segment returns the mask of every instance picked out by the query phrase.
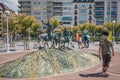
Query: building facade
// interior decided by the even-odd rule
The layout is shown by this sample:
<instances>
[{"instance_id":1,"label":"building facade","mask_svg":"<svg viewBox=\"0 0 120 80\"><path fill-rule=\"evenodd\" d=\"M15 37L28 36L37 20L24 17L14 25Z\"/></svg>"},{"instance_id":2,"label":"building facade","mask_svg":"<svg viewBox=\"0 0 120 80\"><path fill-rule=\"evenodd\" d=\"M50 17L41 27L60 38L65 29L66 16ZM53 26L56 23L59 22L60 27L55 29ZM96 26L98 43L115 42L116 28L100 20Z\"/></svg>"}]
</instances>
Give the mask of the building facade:
<instances>
[{"instance_id":1,"label":"building facade","mask_svg":"<svg viewBox=\"0 0 120 80\"><path fill-rule=\"evenodd\" d=\"M19 4L20 4L19 7L19 13L23 13L27 15L31 15L33 16L38 20L36 21L41 21L41 20L45 21L46 20L50 17L54 17L58 19L60 23L61 26L69 26L74 25L73 16L73 9L72 4L73 0L18 0Z\"/></svg>"},{"instance_id":2,"label":"building facade","mask_svg":"<svg viewBox=\"0 0 120 80\"><path fill-rule=\"evenodd\" d=\"M98 25L102 25L107 22L110 22L115 21L119 23L120 22L119 18L120 16L120 12L119 14L120 10L119 11L120 7L120 3L119 5L120 1L120 0L95 0L95 14L96 24Z\"/></svg>"},{"instance_id":3,"label":"building facade","mask_svg":"<svg viewBox=\"0 0 120 80\"><path fill-rule=\"evenodd\" d=\"M6 20L6 16L5 12L7 9L10 13L9 19L10 18L12 18L17 16L15 12L7 7L7 6L2 3L0 3L0 40L1 40L4 34L5 32L6 34L6 26L4 24Z\"/></svg>"},{"instance_id":4,"label":"building facade","mask_svg":"<svg viewBox=\"0 0 120 80\"><path fill-rule=\"evenodd\" d=\"M18 0L19 4L19 13L25 13L27 15L31 15L36 17L37 21L46 20L50 17L56 17L59 21L62 27L63 26L75 26L81 24L88 23L92 23L98 25L102 25L107 22L111 22L113 21L120 22L120 4L120 0Z\"/></svg>"},{"instance_id":5,"label":"building facade","mask_svg":"<svg viewBox=\"0 0 120 80\"><path fill-rule=\"evenodd\" d=\"M83 0L73 0L73 5L74 3L73 7L74 5L74 24L75 26L79 24L90 23L95 23L95 20L94 13L95 15L94 10L94 0L85 0L87 1Z\"/></svg>"}]
</instances>

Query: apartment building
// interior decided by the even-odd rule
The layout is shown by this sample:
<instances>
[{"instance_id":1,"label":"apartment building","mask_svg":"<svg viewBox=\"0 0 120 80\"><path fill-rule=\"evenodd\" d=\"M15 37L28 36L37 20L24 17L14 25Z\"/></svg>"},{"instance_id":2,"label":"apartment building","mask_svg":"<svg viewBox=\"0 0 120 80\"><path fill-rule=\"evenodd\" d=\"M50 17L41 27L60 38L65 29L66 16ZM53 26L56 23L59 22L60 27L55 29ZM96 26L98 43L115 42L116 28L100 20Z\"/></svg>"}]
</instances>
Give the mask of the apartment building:
<instances>
[{"instance_id":1,"label":"apartment building","mask_svg":"<svg viewBox=\"0 0 120 80\"><path fill-rule=\"evenodd\" d=\"M2 37L2 28L3 30L2 23L2 15L3 11L2 13L3 9L3 5L4 4L0 3L0 37Z\"/></svg>"},{"instance_id":2,"label":"apartment building","mask_svg":"<svg viewBox=\"0 0 120 80\"><path fill-rule=\"evenodd\" d=\"M120 0L18 0L19 4L19 13L25 13L27 15L31 15L36 17L37 21L46 20L50 17L56 17L60 22L61 26L75 26L81 24L88 23L92 23L98 25L102 25L107 22L111 22L113 21L120 22L120 4Z\"/></svg>"},{"instance_id":3,"label":"apartment building","mask_svg":"<svg viewBox=\"0 0 120 80\"><path fill-rule=\"evenodd\" d=\"M73 13L72 0L53 0L53 16L54 16L59 20L61 25L64 26L69 26L73 25L73 15L72 11Z\"/></svg>"},{"instance_id":4,"label":"apartment building","mask_svg":"<svg viewBox=\"0 0 120 80\"><path fill-rule=\"evenodd\" d=\"M75 26L80 24L89 23L95 23L95 20L94 13L95 15L94 10L94 0L73 0L73 5L74 3L73 7L74 5L74 24Z\"/></svg>"},{"instance_id":5,"label":"apartment building","mask_svg":"<svg viewBox=\"0 0 120 80\"><path fill-rule=\"evenodd\" d=\"M14 11L10 9L5 5L2 3L0 3L0 40L1 40L3 35L4 35L5 32L6 34L6 28L5 27L7 26L3 25L5 20L6 20L5 10L6 11L7 9L10 13L10 17L9 15L10 18L15 17L17 16Z\"/></svg>"},{"instance_id":6,"label":"apartment building","mask_svg":"<svg viewBox=\"0 0 120 80\"><path fill-rule=\"evenodd\" d=\"M73 16L72 11L73 13L72 4L72 0L18 0L19 4L20 4L19 7L20 11L19 9L19 13L23 13L27 15L31 15L36 17L35 18L38 20L36 21L41 21L41 20L45 21L46 20L50 17L54 17L58 19L60 23L61 26L69 26L73 25Z\"/></svg>"},{"instance_id":7,"label":"apartment building","mask_svg":"<svg viewBox=\"0 0 120 80\"><path fill-rule=\"evenodd\" d=\"M96 24L98 25L102 25L107 22L112 22L113 21L120 22L119 18L120 16L120 12L119 14L120 10L119 11L120 7L120 0L95 0L95 14Z\"/></svg>"}]
</instances>

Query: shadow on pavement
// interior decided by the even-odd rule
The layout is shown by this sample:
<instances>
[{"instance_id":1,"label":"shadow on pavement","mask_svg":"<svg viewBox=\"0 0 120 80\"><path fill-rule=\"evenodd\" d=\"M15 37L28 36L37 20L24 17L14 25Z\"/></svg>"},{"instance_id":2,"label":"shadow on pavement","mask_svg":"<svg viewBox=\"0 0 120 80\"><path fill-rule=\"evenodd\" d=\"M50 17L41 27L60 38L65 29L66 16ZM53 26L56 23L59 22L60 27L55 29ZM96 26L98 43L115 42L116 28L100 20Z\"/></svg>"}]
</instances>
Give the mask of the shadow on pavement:
<instances>
[{"instance_id":1,"label":"shadow on pavement","mask_svg":"<svg viewBox=\"0 0 120 80\"><path fill-rule=\"evenodd\" d=\"M88 74L79 74L80 77L103 77L102 73L100 72L96 73L92 73Z\"/></svg>"}]
</instances>

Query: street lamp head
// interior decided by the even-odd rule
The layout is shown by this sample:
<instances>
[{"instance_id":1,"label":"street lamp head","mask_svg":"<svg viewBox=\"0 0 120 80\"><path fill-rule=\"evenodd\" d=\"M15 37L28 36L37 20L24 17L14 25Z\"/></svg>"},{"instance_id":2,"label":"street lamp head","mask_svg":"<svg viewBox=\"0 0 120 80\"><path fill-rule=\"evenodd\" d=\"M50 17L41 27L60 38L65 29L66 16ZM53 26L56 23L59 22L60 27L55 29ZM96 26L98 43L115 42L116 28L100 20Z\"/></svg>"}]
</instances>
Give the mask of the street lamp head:
<instances>
[{"instance_id":1,"label":"street lamp head","mask_svg":"<svg viewBox=\"0 0 120 80\"><path fill-rule=\"evenodd\" d=\"M10 15L10 11L6 10L5 13L5 14L8 18Z\"/></svg>"}]
</instances>

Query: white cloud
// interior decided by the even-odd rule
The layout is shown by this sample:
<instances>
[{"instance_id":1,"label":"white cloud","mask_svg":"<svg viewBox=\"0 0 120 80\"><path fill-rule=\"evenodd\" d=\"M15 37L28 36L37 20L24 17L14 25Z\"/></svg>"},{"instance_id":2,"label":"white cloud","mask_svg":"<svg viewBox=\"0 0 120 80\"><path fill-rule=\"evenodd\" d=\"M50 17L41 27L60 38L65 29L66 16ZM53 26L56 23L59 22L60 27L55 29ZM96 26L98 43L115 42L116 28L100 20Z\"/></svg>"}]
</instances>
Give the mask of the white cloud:
<instances>
[{"instance_id":1,"label":"white cloud","mask_svg":"<svg viewBox=\"0 0 120 80\"><path fill-rule=\"evenodd\" d=\"M1 2L5 4L11 9L15 11L17 13L18 9L18 5L17 1L19 0L0 0L0 2Z\"/></svg>"}]
</instances>

